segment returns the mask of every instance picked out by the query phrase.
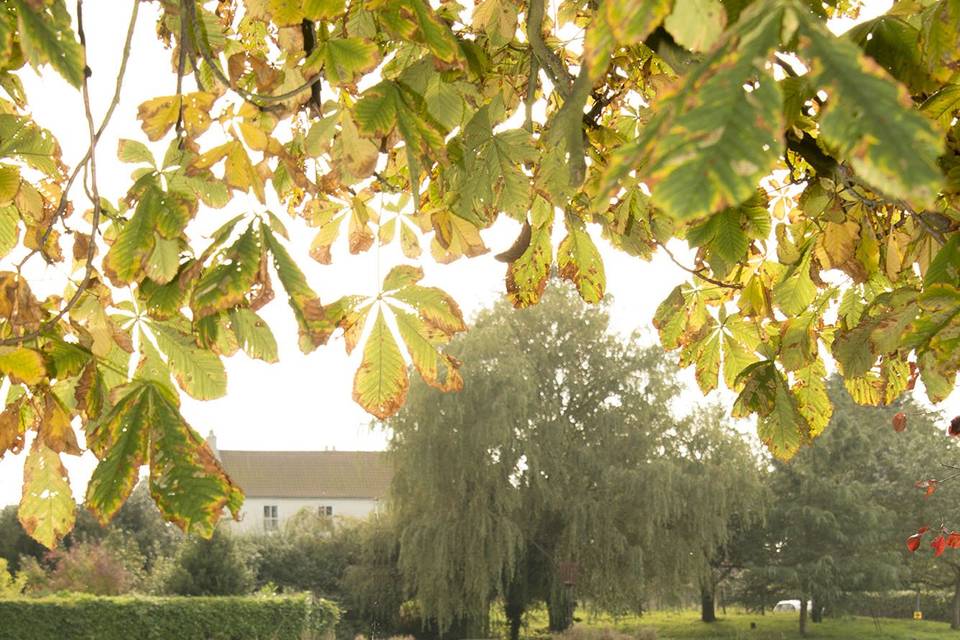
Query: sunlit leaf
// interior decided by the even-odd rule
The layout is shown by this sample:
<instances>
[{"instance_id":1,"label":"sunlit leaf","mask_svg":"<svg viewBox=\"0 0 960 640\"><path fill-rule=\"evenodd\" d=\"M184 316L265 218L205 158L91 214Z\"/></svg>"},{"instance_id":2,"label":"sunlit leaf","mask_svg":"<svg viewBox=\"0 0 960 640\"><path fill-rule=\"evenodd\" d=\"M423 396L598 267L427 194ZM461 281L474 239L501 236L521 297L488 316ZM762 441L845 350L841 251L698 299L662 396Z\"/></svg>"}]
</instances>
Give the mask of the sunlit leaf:
<instances>
[{"instance_id":1,"label":"sunlit leaf","mask_svg":"<svg viewBox=\"0 0 960 640\"><path fill-rule=\"evenodd\" d=\"M369 413L381 419L385 419L395 413L403 404L409 384L406 365L396 341L387 325L382 311L378 310L363 352L363 358L354 378L353 391L354 400Z\"/></svg>"},{"instance_id":2,"label":"sunlit leaf","mask_svg":"<svg viewBox=\"0 0 960 640\"><path fill-rule=\"evenodd\" d=\"M18 513L18 518L25 531L38 542L49 549L55 548L62 537L72 530L75 522L76 505L70 487L67 471L61 462L59 454L44 445L39 439L34 442L24 464L23 492Z\"/></svg>"}]
</instances>

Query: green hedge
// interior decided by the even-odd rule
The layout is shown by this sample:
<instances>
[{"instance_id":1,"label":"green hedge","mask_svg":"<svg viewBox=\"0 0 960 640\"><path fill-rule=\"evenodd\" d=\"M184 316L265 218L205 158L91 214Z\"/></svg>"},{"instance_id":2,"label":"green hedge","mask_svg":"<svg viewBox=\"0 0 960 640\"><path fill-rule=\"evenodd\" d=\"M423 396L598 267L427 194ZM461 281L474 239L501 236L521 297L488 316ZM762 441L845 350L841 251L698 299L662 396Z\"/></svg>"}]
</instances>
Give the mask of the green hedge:
<instances>
[{"instance_id":1,"label":"green hedge","mask_svg":"<svg viewBox=\"0 0 960 640\"><path fill-rule=\"evenodd\" d=\"M314 599L308 595L278 596L194 597L99 597L79 594L32 599L0 600L0 635L5 640L205 640L315 640L332 637L339 614L337 607L328 601Z\"/></svg>"}]
</instances>

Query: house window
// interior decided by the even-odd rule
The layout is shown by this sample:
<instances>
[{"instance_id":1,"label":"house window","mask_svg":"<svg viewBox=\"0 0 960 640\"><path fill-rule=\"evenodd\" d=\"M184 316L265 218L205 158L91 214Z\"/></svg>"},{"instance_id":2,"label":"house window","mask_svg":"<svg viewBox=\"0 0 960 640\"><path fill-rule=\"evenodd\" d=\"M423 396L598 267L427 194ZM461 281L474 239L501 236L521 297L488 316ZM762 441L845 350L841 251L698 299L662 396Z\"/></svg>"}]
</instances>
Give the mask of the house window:
<instances>
[{"instance_id":1,"label":"house window","mask_svg":"<svg viewBox=\"0 0 960 640\"><path fill-rule=\"evenodd\" d=\"M279 529L278 508L276 505L265 505L264 508L263 518L264 528L265 531L275 531Z\"/></svg>"},{"instance_id":2,"label":"house window","mask_svg":"<svg viewBox=\"0 0 960 640\"><path fill-rule=\"evenodd\" d=\"M329 517L333 515L333 507L329 505L320 505L318 508L318 515L323 516L327 516Z\"/></svg>"}]
</instances>

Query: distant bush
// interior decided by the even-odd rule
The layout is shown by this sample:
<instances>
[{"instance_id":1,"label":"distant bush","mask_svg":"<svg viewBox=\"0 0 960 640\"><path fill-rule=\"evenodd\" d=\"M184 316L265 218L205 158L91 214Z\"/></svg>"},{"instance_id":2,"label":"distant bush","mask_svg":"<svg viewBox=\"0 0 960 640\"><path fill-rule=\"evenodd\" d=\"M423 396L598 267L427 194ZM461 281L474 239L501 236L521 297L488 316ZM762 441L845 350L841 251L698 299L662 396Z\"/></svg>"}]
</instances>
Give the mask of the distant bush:
<instances>
[{"instance_id":1,"label":"distant bush","mask_svg":"<svg viewBox=\"0 0 960 640\"><path fill-rule=\"evenodd\" d=\"M107 540L78 543L67 549L61 549L48 553L42 563L31 557L27 557L22 561L20 575L26 579L26 589L28 593L41 595L62 592L80 592L98 595L120 595L134 590L140 581L143 559L135 545L128 543L122 536L112 535Z\"/></svg>"},{"instance_id":2,"label":"distant bush","mask_svg":"<svg viewBox=\"0 0 960 640\"><path fill-rule=\"evenodd\" d=\"M180 597L157 598L137 597L104 597L78 595L32 599L0 600L0 627L4 640L171 640L315 640L331 638L338 618L338 610L332 603L305 595L265 597Z\"/></svg>"},{"instance_id":3,"label":"distant bush","mask_svg":"<svg viewBox=\"0 0 960 640\"><path fill-rule=\"evenodd\" d=\"M656 630L651 627L642 627L628 633L609 628L599 628L582 625L575 625L564 632L557 634L552 634L553 640L656 640L657 636Z\"/></svg>"}]
</instances>

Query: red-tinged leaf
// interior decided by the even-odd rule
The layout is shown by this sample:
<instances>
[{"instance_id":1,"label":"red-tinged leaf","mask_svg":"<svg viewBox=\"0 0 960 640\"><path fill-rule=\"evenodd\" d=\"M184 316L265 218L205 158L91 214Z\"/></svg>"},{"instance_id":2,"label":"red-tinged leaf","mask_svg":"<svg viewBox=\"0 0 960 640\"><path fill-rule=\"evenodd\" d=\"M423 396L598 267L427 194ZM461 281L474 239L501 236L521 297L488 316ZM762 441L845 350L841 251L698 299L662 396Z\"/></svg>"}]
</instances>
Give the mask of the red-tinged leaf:
<instances>
[{"instance_id":1,"label":"red-tinged leaf","mask_svg":"<svg viewBox=\"0 0 960 640\"><path fill-rule=\"evenodd\" d=\"M902 432L906 429L907 419L905 413L901 412L897 412L892 419L892 423L893 427L896 432Z\"/></svg>"},{"instance_id":2,"label":"red-tinged leaf","mask_svg":"<svg viewBox=\"0 0 960 640\"><path fill-rule=\"evenodd\" d=\"M915 552L919 548L922 537L922 533L914 534L907 538L906 543L907 547L910 552Z\"/></svg>"},{"instance_id":3,"label":"red-tinged leaf","mask_svg":"<svg viewBox=\"0 0 960 640\"><path fill-rule=\"evenodd\" d=\"M925 498L931 495L938 489L938 481L935 479L930 479L926 480L920 480L915 483L915 488L925 491Z\"/></svg>"},{"instance_id":4,"label":"red-tinged leaf","mask_svg":"<svg viewBox=\"0 0 960 640\"><path fill-rule=\"evenodd\" d=\"M946 541L943 535L939 535L933 539L930 546L934 549L934 557L938 557L943 554L946 545Z\"/></svg>"},{"instance_id":5,"label":"red-tinged leaf","mask_svg":"<svg viewBox=\"0 0 960 640\"><path fill-rule=\"evenodd\" d=\"M946 538L946 545L947 547L956 549L960 548L960 532L952 531Z\"/></svg>"}]
</instances>

